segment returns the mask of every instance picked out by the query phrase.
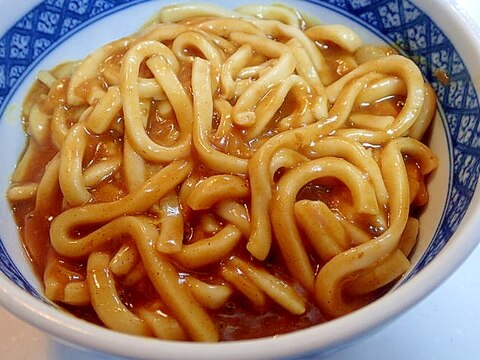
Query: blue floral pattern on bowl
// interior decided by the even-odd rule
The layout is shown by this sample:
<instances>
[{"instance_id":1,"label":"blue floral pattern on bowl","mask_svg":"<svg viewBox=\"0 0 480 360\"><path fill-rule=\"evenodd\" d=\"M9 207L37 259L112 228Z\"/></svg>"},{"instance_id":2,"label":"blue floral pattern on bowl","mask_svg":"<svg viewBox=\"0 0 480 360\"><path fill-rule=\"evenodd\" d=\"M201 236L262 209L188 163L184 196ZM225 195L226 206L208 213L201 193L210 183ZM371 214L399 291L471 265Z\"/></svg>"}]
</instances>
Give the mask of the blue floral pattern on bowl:
<instances>
[{"instance_id":1,"label":"blue floral pattern on bowl","mask_svg":"<svg viewBox=\"0 0 480 360\"><path fill-rule=\"evenodd\" d=\"M325 7L351 19L379 36L415 61L436 91L443 121L446 125L451 167L453 171L449 180L447 200L438 228L425 253L403 282L407 280L427 265L443 248L459 225L469 206L478 181L480 169L480 113L478 97L468 72L458 53L443 31L420 9L408 0L307 0L307 2ZM86 26L106 16L130 6L144 2L146 0L45 0L24 16L0 38L0 117L2 116L11 97L23 79L41 59L59 44ZM48 303L33 287L14 264L4 245L4 240L0 239L0 267L2 272L16 284L36 297ZM448 84L442 83L435 75L440 71L450 76Z\"/></svg>"}]
</instances>

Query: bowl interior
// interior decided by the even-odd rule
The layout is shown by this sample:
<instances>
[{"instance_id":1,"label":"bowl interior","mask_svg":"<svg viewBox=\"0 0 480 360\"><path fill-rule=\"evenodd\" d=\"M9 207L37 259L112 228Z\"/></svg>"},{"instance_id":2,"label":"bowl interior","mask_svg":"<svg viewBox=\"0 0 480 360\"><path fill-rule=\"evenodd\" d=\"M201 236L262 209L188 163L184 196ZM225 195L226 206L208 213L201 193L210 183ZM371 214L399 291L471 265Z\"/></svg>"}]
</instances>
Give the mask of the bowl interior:
<instances>
[{"instance_id":1,"label":"bowl interior","mask_svg":"<svg viewBox=\"0 0 480 360\"><path fill-rule=\"evenodd\" d=\"M319 1L283 1L326 23L342 23L354 29L366 43L387 43L415 60L425 77L435 89L438 99L438 112L431 131L430 146L440 159L440 165L429 182L430 202L421 217L421 230L418 244L412 259L412 268L396 287L410 280L434 259L449 241L460 224L472 202L479 176L480 162L479 101L471 76L454 43L443 29L447 28L448 18L435 22L417 5L409 1L376 1L336 0ZM156 11L169 1L92 2L52 1L41 2L16 22L0 39L0 141L3 159L0 163L0 193L4 194L9 184L9 177L24 147L25 141L20 120L21 106L25 94L39 70L48 69L63 61L82 58L102 44L134 32ZM3 281L11 281L41 302L53 305L43 297L41 284L33 273L23 249L5 196L0 196L0 265ZM231 1L224 5L232 8L252 1ZM450 80L446 82L439 74L447 74Z\"/></svg>"}]
</instances>

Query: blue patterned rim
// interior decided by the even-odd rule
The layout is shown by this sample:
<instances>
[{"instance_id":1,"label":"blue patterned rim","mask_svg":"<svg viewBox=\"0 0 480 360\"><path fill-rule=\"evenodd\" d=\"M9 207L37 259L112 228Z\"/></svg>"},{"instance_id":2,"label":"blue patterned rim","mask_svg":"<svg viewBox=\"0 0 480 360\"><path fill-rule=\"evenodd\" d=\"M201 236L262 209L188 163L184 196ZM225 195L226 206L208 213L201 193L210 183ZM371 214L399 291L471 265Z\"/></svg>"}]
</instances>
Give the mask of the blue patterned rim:
<instances>
[{"instance_id":1,"label":"blue patterned rim","mask_svg":"<svg viewBox=\"0 0 480 360\"><path fill-rule=\"evenodd\" d=\"M416 62L436 92L449 147L449 161L452 169L448 185L447 200L438 228L425 253L404 281L411 277L427 265L444 247L458 227L469 206L478 181L480 169L480 113L478 97L468 72L458 53L445 34L422 10L407 0L306 0L306 2L319 5L334 11L356 22L398 49ZM42 59L61 43L86 26L106 16L147 0L45 0L24 16L0 38L0 119L8 103L22 81ZM14 283L40 300L49 303L28 281L15 265L0 238L0 269ZM450 80L448 85L442 84L435 75L439 71L449 74Z\"/></svg>"}]
</instances>

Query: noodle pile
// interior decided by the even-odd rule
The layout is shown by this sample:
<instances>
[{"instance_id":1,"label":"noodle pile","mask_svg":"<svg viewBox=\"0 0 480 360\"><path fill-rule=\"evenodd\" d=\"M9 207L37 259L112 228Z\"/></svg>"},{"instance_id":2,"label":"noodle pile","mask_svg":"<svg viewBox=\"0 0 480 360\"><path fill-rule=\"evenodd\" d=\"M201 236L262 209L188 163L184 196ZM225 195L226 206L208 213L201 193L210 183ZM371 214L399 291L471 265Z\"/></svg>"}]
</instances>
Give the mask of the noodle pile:
<instances>
[{"instance_id":1,"label":"noodle pile","mask_svg":"<svg viewBox=\"0 0 480 360\"><path fill-rule=\"evenodd\" d=\"M299 317L314 305L326 319L342 316L374 300L410 268L409 256L417 240L419 211L428 201L424 177L437 167L437 158L421 140L435 112L435 95L414 63L387 47L364 45L356 33L341 25L307 25L295 10L279 5L242 7L233 12L208 5L186 4L166 7L138 33L103 46L81 61L63 64L50 71L41 71L24 105L24 119L29 144L14 173L8 194L27 249L44 282L46 297L71 309L91 307L100 321L109 328L126 333L178 340L223 341L215 313L234 301L243 301L259 315L272 306Z\"/></svg>"}]
</instances>

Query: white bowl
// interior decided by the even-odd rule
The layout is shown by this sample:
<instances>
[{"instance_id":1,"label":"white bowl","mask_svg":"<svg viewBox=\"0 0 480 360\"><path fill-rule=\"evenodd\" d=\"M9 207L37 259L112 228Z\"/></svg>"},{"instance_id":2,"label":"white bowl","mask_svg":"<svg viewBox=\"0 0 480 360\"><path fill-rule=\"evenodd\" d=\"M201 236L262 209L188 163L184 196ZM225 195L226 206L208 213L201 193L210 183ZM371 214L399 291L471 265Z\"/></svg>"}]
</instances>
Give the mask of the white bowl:
<instances>
[{"instance_id":1,"label":"white bowl","mask_svg":"<svg viewBox=\"0 0 480 360\"><path fill-rule=\"evenodd\" d=\"M294 358L332 351L374 331L395 318L420 301L447 278L466 258L478 243L476 228L480 221L480 196L477 184L480 173L480 107L477 92L480 88L480 45L479 40L451 2L430 0L384 2L347 0L331 1L283 1L327 23L343 22L359 33L366 42L384 42L395 45L407 55L415 59L428 81L434 86L438 97L438 113L433 126L430 146L440 159L440 165L429 183L431 199L421 218L420 240L412 259L413 267L390 292L375 302L346 316L297 332L263 339L212 344L163 341L120 334L75 318L61 310L43 297L41 285L32 270L23 249L5 196L0 197L0 304L18 317L68 343L113 354L144 359L257 359ZM0 163L0 192L4 194L9 184L9 177L24 146L24 137L19 119L22 99L38 70L50 68L62 60L82 58L102 44L133 32L156 10L169 1L72 1L57 0L16 2L12 0L0 0L0 139L2 159ZM442 85L434 76L438 69L450 74L450 85ZM250 1L225 1L225 7L234 7Z\"/></svg>"}]
</instances>

